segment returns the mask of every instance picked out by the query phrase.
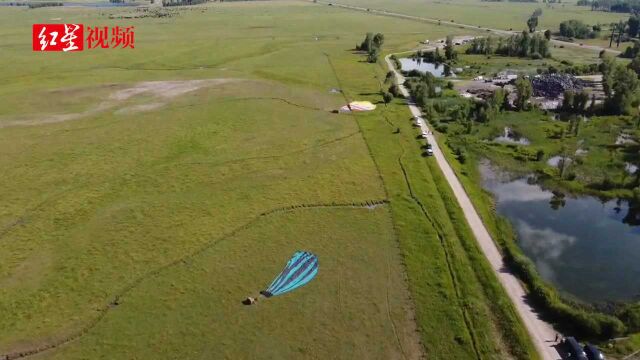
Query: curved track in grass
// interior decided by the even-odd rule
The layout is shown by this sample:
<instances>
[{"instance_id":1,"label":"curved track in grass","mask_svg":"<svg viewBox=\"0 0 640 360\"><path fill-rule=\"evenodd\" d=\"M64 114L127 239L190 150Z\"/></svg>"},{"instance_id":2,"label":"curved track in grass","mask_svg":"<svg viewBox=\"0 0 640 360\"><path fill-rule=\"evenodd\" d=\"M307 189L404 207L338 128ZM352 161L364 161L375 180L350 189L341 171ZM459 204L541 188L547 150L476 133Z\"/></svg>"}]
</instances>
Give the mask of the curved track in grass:
<instances>
[{"instance_id":1,"label":"curved track in grass","mask_svg":"<svg viewBox=\"0 0 640 360\"><path fill-rule=\"evenodd\" d=\"M328 208L353 209L372 209L378 206L382 206L388 203L388 199L375 199L373 200L356 201L349 203L325 203L297 204L274 208L263 212L255 216L247 222L220 236L212 239L197 249L190 253L166 264L160 266L135 279L115 293L110 301L97 310L98 315L90 321L82 328L63 338L36 346L28 349L0 354L0 360L11 360L24 358L45 352L64 345L78 339L90 331L113 309L119 304L120 300L145 281L162 275L163 272L177 265L184 263L193 258L212 248L216 245L235 236L240 232L246 230L263 218L278 214L304 210Z\"/></svg>"},{"instance_id":2,"label":"curved track in grass","mask_svg":"<svg viewBox=\"0 0 640 360\"><path fill-rule=\"evenodd\" d=\"M468 224L482 251L488 260L497 277L513 303L516 310L523 322L541 358L545 360L556 360L559 356L556 350L551 346L557 333L551 324L541 319L539 314L527 300L527 293L515 275L505 270L507 267L499 250L477 212L461 183L440 149L433 133L429 129L421 111L414 103L408 91L404 86L404 77L395 68L390 59L390 55L386 55L385 60L389 70L394 72L398 87L407 100L407 104L412 115L422 120L420 124L421 131L428 133L427 140L432 146L435 159L444 176L452 190Z\"/></svg>"}]
</instances>

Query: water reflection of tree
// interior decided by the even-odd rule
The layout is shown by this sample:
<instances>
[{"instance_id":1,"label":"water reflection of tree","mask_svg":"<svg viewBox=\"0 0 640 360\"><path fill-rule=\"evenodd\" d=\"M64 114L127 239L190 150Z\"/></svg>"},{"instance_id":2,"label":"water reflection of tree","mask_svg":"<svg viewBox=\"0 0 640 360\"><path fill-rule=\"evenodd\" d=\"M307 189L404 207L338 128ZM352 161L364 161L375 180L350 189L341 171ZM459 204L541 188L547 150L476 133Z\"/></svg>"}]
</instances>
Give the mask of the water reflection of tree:
<instances>
[{"instance_id":1,"label":"water reflection of tree","mask_svg":"<svg viewBox=\"0 0 640 360\"><path fill-rule=\"evenodd\" d=\"M640 200L635 199L625 200L621 199L617 199L614 206L613 210L616 214L620 214L623 209L623 202L627 202L627 211L623 218L622 217L622 222L630 226L640 226ZM609 199L603 197L599 199L603 205L610 201Z\"/></svg>"},{"instance_id":2,"label":"water reflection of tree","mask_svg":"<svg viewBox=\"0 0 640 360\"><path fill-rule=\"evenodd\" d=\"M549 202L551 209L556 210L562 208L566 205L565 194L561 192L553 190L552 193L553 195Z\"/></svg>"},{"instance_id":3,"label":"water reflection of tree","mask_svg":"<svg viewBox=\"0 0 640 360\"><path fill-rule=\"evenodd\" d=\"M628 208L627 213L622 221L623 223L632 226L640 226L640 203L636 200L630 200L628 203Z\"/></svg>"}]
</instances>

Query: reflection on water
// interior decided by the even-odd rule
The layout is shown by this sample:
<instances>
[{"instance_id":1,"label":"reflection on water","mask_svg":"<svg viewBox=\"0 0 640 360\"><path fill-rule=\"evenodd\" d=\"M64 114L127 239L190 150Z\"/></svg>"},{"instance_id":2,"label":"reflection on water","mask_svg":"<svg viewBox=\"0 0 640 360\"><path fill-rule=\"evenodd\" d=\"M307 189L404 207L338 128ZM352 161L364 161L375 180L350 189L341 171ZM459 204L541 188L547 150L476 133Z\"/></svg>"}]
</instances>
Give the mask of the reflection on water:
<instances>
[{"instance_id":1,"label":"reflection on water","mask_svg":"<svg viewBox=\"0 0 640 360\"><path fill-rule=\"evenodd\" d=\"M449 76L456 77L450 70L448 65L426 62L419 58L414 59L410 58L400 58L401 67L402 71L406 71L417 70L421 72L428 72L437 77Z\"/></svg>"},{"instance_id":2,"label":"reflection on water","mask_svg":"<svg viewBox=\"0 0 640 360\"><path fill-rule=\"evenodd\" d=\"M525 254L533 260L542 277L564 291L586 301L628 300L640 297L640 220L640 205L624 200L603 201L591 196L574 198L542 189L532 178L511 178L507 175L497 172L486 163L481 165L484 187L495 195L497 212L509 219L518 235L518 242Z\"/></svg>"},{"instance_id":3,"label":"reflection on water","mask_svg":"<svg viewBox=\"0 0 640 360\"><path fill-rule=\"evenodd\" d=\"M500 136L496 137L493 141L504 143L508 143L522 145L529 145L530 143L528 139L520 135L519 133L508 127L504 127L503 134Z\"/></svg>"},{"instance_id":4,"label":"reflection on water","mask_svg":"<svg viewBox=\"0 0 640 360\"><path fill-rule=\"evenodd\" d=\"M558 155L552 157L547 160L547 164L554 167L560 167L564 164L568 165L573 161L571 158Z\"/></svg>"},{"instance_id":5,"label":"reflection on water","mask_svg":"<svg viewBox=\"0 0 640 360\"><path fill-rule=\"evenodd\" d=\"M555 261L565 252L565 250L576 242L576 237L554 231L552 228L535 228L524 221L518 220L516 225L516 229L519 235L519 242L521 247L527 248L529 253L533 254L533 258L540 259L536 262L538 270L545 279L551 279L555 280L554 275L554 271L547 263Z\"/></svg>"}]
</instances>

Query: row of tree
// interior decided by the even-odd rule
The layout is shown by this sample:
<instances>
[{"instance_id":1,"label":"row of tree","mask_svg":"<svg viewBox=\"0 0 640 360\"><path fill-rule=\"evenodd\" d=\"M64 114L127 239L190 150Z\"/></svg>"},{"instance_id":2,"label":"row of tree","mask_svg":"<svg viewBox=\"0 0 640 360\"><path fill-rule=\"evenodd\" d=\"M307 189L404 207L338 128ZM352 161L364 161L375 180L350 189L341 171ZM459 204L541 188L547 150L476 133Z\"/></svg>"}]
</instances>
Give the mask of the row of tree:
<instances>
[{"instance_id":1,"label":"row of tree","mask_svg":"<svg viewBox=\"0 0 640 360\"><path fill-rule=\"evenodd\" d=\"M564 37L582 39L587 39L596 38L601 30L601 25L595 25L591 26L586 24L579 20L567 20L560 23L559 30L559 34Z\"/></svg>"},{"instance_id":2,"label":"row of tree","mask_svg":"<svg viewBox=\"0 0 640 360\"><path fill-rule=\"evenodd\" d=\"M356 46L356 50L361 51L367 52L367 61L370 63L376 63L380 54L382 46L384 42L384 34L379 33L374 34L370 32L366 34L365 38L362 43Z\"/></svg>"},{"instance_id":3,"label":"row of tree","mask_svg":"<svg viewBox=\"0 0 640 360\"><path fill-rule=\"evenodd\" d=\"M626 33L631 37L637 37L640 31L640 17L636 14L632 14L627 21L626 26Z\"/></svg>"},{"instance_id":4,"label":"row of tree","mask_svg":"<svg viewBox=\"0 0 640 360\"><path fill-rule=\"evenodd\" d=\"M560 107L560 110L567 113L579 114L583 114L586 110L590 99L589 93L584 90L580 91L566 90L563 95L563 101ZM595 95L591 100L590 109L593 111L595 107Z\"/></svg>"},{"instance_id":5,"label":"row of tree","mask_svg":"<svg viewBox=\"0 0 640 360\"><path fill-rule=\"evenodd\" d=\"M578 0L577 3L578 6L590 6L592 11L605 11L609 12L630 13L637 13L640 9L640 0Z\"/></svg>"},{"instance_id":6,"label":"row of tree","mask_svg":"<svg viewBox=\"0 0 640 360\"><path fill-rule=\"evenodd\" d=\"M530 17L527 21L527 26L529 30L530 33L534 33L538 25L538 19L542 14L542 9L538 8L537 8Z\"/></svg>"},{"instance_id":7,"label":"row of tree","mask_svg":"<svg viewBox=\"0 0 640 360\"><path fill-rule=\"evenodd\" d=\"M613 114L623 114L627 115L632 113L634 109L638 107L639 103L638 92L640 89L640 82L638 79L638 75L633 69L631 64L625 66L616 62L615 59L604 55L600 67L603 78L603 88L605 95L604 107L607 112ZM636 64L640 63L639 59Z\"/></svg>"},{"instance_id":8,"label":"row of tree","mask_svg":"<svg viewBox=\"0 0 640 360\"><path fill-rule=\"evenodd\" d=\"M61 2L30 2L26 5L31 9L35 8L48 7L52 7L63 6L63 3Z\"/></svg>"},{"instance_id":9,"label":"row of tree","mask_svg":"<svg viewBox=\"0 0 640 360\"><path fill-rule=\"evenodd\" d=\"M439 87L437 79L429 72L421 74L416 78L410 80L408 84L410 91L416 102L419 106L423 107L427 104L429 99L435 98L441 96L441 91L439 91Z\"/></svg>"},{"instance_id":10,"label":"row of tree","mask_svg":"<svg viewBox=\"0 0 640 360\"><path fill-rule=\"evenodd\" d=\"M554 289L542 280L533 264L523 255L516 245L505 244L505 253L510 266L529 287L532 300L549 316L571 327L571 332L582 336L605 339L617 336L628 331L640 331L640 304L622 306L613 316L584 307L580 307L561 298ZM507 110L526 111L533 109L529 101L533 93L533 87L529 79L521 76L515 81L515 94L510 94L501 88L483 101L475 101L443 97L442 93L437 90L442 81L428 74L410 80L410 88L417 103L423 107L424 112L439 132L447 132L448 125L437 120L443 115L451 121L458 122L466 133L472 133L477 124L490 122L502 112ZM637 94L640 89L640 82L633 65L617 64L613 58L603 57L601 65L595 64L588 66L590 72L596 66L603 75L605 98L604 108L611 113L621 114L630 112L638 105ZM589 93L582 91L566 91L560 111L573 114L581 114L594 111L596 98L592 98L589 108ZM495 53L496 39L474 40L470 46L471 52L482 53ZM582 115L571 115L567 130L563 129L563 137L569 135L578 136L582 126ZM466 158L464 146L451 146L458 160L463 163ZM544 151L540 150L534 156L540 162L544 157ZM560 166L562 178L566 168L564 160ZM640 73L640 56L635 62Z\"/></svg>"},{"instance_id":11,"label":"row of tree","mask_svg":"<svg viewBox=\"0 0 640 360\"><path fill-rule=\"evenodd\" d=\"M205 3L209 0L162 0L162 3L163 7L178 6L184 6L195 5Z\"/></svg>"},{"instance_id":12,"label":"row of tree","mask_svg":"<svg viewBox=\"0 0 640 360\"><path fill-rule=\"evenodd\" d=\"M497 39L493 37L476 38L472 40L466 52L469 54L483 54L485 55L496 54L513 57L527 57L535 59L546 58L551 56L549 48L549 40L546 35L537 34L529 34L526 30L521 33L507 38L498 37Z\"/></svg>"},{"instance_id":13,"label":"row of tree","mask_svg":"<svg viewBox=\"0 0 640 360\"><path fill-rule=\"evenodd\" d=\"M412 57L418 61L422 61L439 64L442 63L446 63L457 59L457 52L454 47L453 40L453 36L447 36L445 42L444 51L444 55L438 46L434 51L419 51L415 53Z\"/></svg>"},{"instance_id":14,"label":"row of tree","mask_svg":"<svg viewBox=\"0 0 640 360\"><path fill-rule=\"evenodd\" d=\"M532 109L529 100L533 94L533 88L531 82L526 77L519 77L515 83L515 96L511 96L506 90L499 89L494 92L484 101L462 101L449 108L439 109L435 109L438 112L446 113L450 117L452 121L487 123L494 119L498 114L505 110L528 111ZM428 73L414 78L410 79L407 84L417 105L421 106L427 113L433 113L435 110L430 108L434 105L430 100L442 97L442 92L439 88L442 84L432 75Z\"/></svg>"}]
</instances>

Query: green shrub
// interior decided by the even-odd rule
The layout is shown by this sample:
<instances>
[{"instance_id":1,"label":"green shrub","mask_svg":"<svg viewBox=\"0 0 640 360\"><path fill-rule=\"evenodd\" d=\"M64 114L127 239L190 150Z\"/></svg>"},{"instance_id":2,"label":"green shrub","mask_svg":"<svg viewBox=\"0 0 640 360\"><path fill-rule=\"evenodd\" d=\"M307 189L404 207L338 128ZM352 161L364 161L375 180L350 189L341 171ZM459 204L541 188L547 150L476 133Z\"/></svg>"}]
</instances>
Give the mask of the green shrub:
<instances>
[{"instance_id":1,"label":"green shrub","mask_svg":"<svg viewBox=\"0 0 640 360\"><path fill-rule=\"evenodd\" d=\"M632 304L625 306L623 310L617 315L627 327L629 332L640 332L640 302L638 303Z\"/></svg>"},{"instance_id":2,"label":"green shrub","mask_svg":"<svg viewBox=\"0 0 640 360\"><path fill-rule=\"evenodd\" d=\"M577 306L567 304L558 294L556 290L541 279L532 261L522 253L515 243L506 243L504 247L506 260L515 275L528 285L529 293L529 298L549 317L574 334L590 338L607 339L623 334L626 329L625 325L618 319L612 316L585 310Z\"/></svg>"},{"instance_id":3,"label":"green shrub","mask_svg":"<svg viewBox=\"0 0 640 360\"><path fill-rule=\"evenodd\" d=\"M440 123L436 128L437 131L441 133L447 133L448 129L448 128L447 124L444 124Z\"/></svg>"},{"instance_id":4,"label":"green shrub","mask_svg":"<svg viewBox=\"0 0 640 360\"><path fill-rule=\"evenodd\" d=\"M391 93L387 92L384 92L383 95L383 100L385 104L386 104L390 103L393 99L394 97Z\"/></svg>"}]
</instances>

